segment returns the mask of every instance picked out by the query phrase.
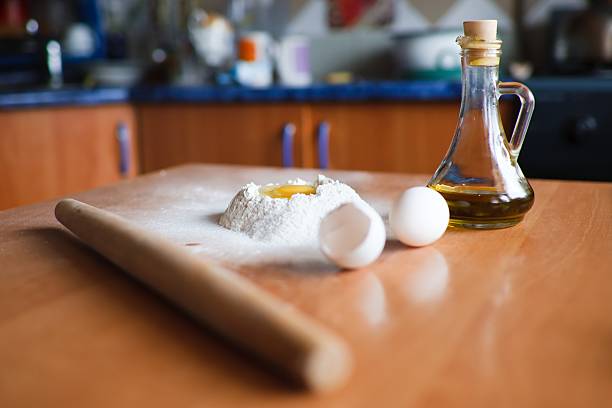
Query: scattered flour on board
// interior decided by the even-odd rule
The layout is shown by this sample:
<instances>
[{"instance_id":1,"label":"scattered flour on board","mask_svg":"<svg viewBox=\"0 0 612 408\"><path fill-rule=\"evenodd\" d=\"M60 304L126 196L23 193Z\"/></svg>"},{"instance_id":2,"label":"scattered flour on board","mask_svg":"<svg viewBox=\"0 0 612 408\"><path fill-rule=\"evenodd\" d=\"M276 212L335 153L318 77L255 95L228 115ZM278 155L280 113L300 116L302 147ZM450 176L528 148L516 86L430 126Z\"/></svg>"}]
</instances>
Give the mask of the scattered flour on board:
<instances>
[{"instance_id":1,"label":"scattered flour on board","mask_svg":"<svg viewBox=\"0 0 612 408\"><path fill-rule=\"evenodd\" d=\"M133 196L129 211L124 204L106 208L153 232L157 233L178 244L183 245L193 253L199 253L218 260L237 265L268 263L275 263L287 265L300 265L327 262L318 248L318 244L312 235L314 230L309 230L308 235L311 239L306 240L296 239L285 241L276 239L264 240L254 239L244 233L234 231L219 225L220 218L234 197L236 190L225 187L188 183L178 185L164 186L146 194L150 195L144 205L138 197ZM309 219L311 228L318 229L319 220ZM388 206L385 201L373 206L380 211ZM360 198L351 188L352 193L345 192L344 197ZM332 181L325 189L337 188Z\"/></svg>"}]
</instances>

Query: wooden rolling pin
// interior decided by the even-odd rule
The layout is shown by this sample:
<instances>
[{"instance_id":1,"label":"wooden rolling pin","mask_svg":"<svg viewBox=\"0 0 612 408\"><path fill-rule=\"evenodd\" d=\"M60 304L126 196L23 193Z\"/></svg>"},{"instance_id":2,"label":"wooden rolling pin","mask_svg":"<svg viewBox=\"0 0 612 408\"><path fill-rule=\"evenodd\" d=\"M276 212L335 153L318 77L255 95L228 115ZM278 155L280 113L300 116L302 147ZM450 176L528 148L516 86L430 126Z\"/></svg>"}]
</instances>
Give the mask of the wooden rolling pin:
<instances>
[{"instance_id":1,"label":"wooden rolling pin","mask_svg":"<svg viewBox=\"0 0 612 408\"><path fill-rule=\"evenodd\" d=\"M245 349L276 367L283 373L314 391L328 391L341 386L349 377L352 366L351 354L345 343L335 335L289 305L282 302L260 289L244 277L193 254L181 247L131 223L119 216L72 199L66 199L59 202L55 209L56 219L92 248L135 277L190 313L206 325Z\"/></svg>"}]
</instances>

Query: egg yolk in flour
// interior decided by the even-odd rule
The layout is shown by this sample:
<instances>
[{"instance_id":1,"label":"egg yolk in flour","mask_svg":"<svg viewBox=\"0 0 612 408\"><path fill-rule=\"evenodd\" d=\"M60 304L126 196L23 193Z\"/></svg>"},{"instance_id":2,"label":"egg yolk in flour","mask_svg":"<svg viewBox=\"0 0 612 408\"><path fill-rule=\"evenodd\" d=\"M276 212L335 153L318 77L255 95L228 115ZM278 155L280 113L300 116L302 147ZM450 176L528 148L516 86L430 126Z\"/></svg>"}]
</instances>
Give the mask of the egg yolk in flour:
<instances>
[{"instance_id":1,"label":"egg yolk in flour","mask_svg":"<svg viewBox=\"0 0 612 408\"><path fill-rule=\"evenodd\" d=\"M272 198L284 198L289 199L295 194L301 194L310 195L316 193L316 188L311 185L300 185L286 184L284 185L263 186L260 190L261 194L266 195Z\"/></svg>"}]
</instances>

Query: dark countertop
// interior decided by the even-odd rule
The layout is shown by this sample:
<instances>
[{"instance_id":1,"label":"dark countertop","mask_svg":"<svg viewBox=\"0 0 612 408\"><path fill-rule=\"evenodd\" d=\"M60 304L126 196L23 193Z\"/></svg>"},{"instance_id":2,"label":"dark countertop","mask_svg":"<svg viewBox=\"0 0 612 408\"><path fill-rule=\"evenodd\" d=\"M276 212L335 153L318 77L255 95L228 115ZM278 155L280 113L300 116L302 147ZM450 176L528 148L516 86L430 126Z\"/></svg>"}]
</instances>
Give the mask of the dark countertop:
<instances>
[{"instance_id":1,"label":"dark countertop","mask_svg":"<svg viewBox=\"0 0 612 408\"><path fill-rule=\"evenodd\" d=\"M127 88L99 88L83 89L77 88L54 90L47 89L15 92L0 93L0 109L71 105L87 105L132 102L143 103L181 102L192 103L264 102L315 102L388 100L392 101L455 100L460 98L461 89L459 81L412 81L388 82L366 82L344 85L315 85L304 88L292 88L277 86L261 89L233 86L200 86L196 87L176 86L154 86Z\"/></svg>"},{"instance_id":2,"label":"dark countertop","mask_svg":"<svg viewBox=\"0 0 612 408\"><path fill-rule=\"evenodd\" d=\"M14 92L0 92L0 110L7 109L25 108L55 106L78 105L77 106L119 103L123 103L130 100L130 90L126 88L67 88L65 89L42 89Z\"/></svg>"},{"instance_id":3,"label":"dark countertop","mask_svg":"<svg viewBox=\"0 0 612 408\"><path fill-rule=\"evenodd\" d=\"M281 86L275 86L263 89L240 87L184 87L170 86L139 88L132 89L131 95L133 101L138 102L275 102L315 102L388 100L393 101L454 100L460 98L461 92L461 86L459 82L453 81L409 81L395 82L387 81L385 82L365 82L343 85L327 85L323 84L315 85L304 88L289 88Z\"/></svg>"},{"instance_id":4,"label":"dark countertop","mask_svg":"<svg viewBox=\"0 0 612 408\"><path fill-rule=\"evenodd\" d=\"M51 106L110 104L127 102L148 103L182 102L187 103L276 102L323 102L346 101L360 102L367 101L425 101L458 100L462 94L460 82L447 80L433 81L415 80L404 81L362 82L344 85L329 85L321 84L303 88L292 88L277 86L261 89L233 86L202 86L192 87L167 85L163 86L141 86L130 88L66 88L58 90L43 89L14 92L0 92L0 109L10 109ZM612 92L612 79L604 77L596 78L545 77L531 79L525 83L536 93L541 92Z\"/></svg>"}]
</instances>

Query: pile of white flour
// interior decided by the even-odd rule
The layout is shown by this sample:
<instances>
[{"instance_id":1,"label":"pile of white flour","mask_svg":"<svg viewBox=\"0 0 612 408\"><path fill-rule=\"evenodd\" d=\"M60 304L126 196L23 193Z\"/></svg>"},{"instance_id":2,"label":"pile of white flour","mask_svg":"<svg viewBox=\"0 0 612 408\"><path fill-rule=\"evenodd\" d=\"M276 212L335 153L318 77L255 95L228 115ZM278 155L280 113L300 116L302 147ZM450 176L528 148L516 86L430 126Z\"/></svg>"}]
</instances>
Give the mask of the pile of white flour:
<instances>
[{"instance_id":1,"label":"pile of white flour","mask_svg":"<svg viewBox=\"0 0 612 408\"><path fill-rule=\"evenodd\" d=\"M315 242L318 238L319 225L323 217L329 212L342 204L350 202L364 202L350 186L321 175L312 184L301 179L289 180L286 184L297 185L312 185L317 191L313 194L295 194L289 198L273 198L260 192L262 186L250 183L242 187L233 199L224 213L220 218L219 224L231 230L244 233L256 240L300 245Z\"/></svg>"}]
</instances>

